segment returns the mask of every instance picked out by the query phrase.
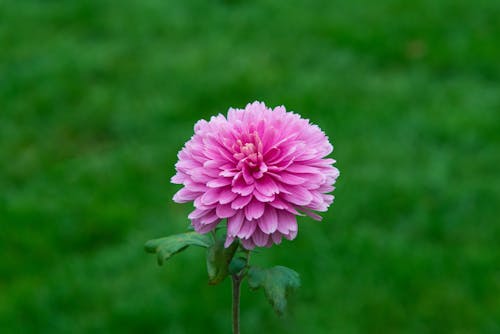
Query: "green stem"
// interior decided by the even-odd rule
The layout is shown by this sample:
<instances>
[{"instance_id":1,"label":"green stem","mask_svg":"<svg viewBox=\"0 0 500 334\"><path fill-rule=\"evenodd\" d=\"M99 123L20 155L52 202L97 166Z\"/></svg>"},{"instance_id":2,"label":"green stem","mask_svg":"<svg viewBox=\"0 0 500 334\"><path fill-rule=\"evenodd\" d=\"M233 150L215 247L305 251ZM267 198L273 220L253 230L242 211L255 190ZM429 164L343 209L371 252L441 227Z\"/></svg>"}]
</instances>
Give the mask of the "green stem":
<instances>
[{"instance_id":1,"label":"green stem","mask_svg":"<svg viewBox=\"0 0 500 334\"><path fill-rule=\"evenodd\" d=\"M242 278L238 274L233 274L232 277L232 320L233 334L240 334L239 319L240 321L240 290Z\"/></svg>"}]
</instances>

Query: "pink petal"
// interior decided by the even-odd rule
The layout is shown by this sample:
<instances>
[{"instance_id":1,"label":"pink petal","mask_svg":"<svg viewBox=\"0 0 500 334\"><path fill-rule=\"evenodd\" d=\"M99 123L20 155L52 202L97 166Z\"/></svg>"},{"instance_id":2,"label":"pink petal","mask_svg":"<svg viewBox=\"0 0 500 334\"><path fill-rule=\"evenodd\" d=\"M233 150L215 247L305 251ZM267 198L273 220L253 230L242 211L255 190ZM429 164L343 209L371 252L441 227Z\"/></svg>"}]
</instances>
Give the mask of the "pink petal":
<instances>
[{"instance_id":1,"label":"pink petal","mask_svg":"<svg viewBox=\"0 0 500 334\"><path fill-rule=\"evenodd\" d=\"M217 168L210 168L202 167L200 170L202 174L203 174L211 178L211 179L216 178L219 176L220 170Z\"/></svg>"},{"instance_id":2,"label":"pink petal","mask_svg":"<svg viewBox=\"0 0 500 334\"><path fill-rule=\"evenodd\" d=\"M276 197L274 197L276 198L272 201L268 203L275 208L280 209L286 209L289 205L282 201L280 198Z\"/></svg>"},{"instance_id":3,"label":"pink petal","mask_svg":"<svg viewBox=\"0 0 500 334\"><path fill-rule=\"evenodd\" d=\"M312 195L307 189L300 187L297 186L293 188L293 193L291 194L283 194L282 198L286 201L287 201L296 205L307 205L313 200L313 196Z\"/></svg>"},{"instance_id":4,"label":"pink petal","mask_svg":"<svg viewBox=\"0 0 500 334\"><path fill-rule=\"evenodd\" d=\"M216 208L216 213L219 218L228 218L233 216L236 212L236 211L231 208L231 205L227 204L218 204Z\"/></svg>"},{"instance_id":5,"label":"pink petal","mask_svg":"<svg viewBox=\"0 0 500 334\"><path fill-rule=\"evenodd\" d=\"M258 222L254 221L244 220L243 224L240 230L237 235L240 239L250 238L256 229L257 223Z\"/></svg>"},{"instance_id":6,"label":"pink petal","mask_svg":"<svg viewBox=\"0 0 500 334\"><path fill-rule=\"evenodd\" d=\"M274 200L275 199L275 195L272 195L268 196L263 194L257 190L256 190L252 192L254 193L253 194L258 201L265 202L270 202Z\"/></svg>"},{"instance_id":7,"label":"pink petal","mask_svg":"<svg viewBox=\"0 0 500 334\"><path fill-rule=\"evenodd\" d=\"M202 167L198 168L196 168L192 170L189 171L191 178L194 182L205 183L206 183L212 179L213 178L205 174L206 170Z\"/></svg>"},{"instance_id":8,"label":"pink petal","mask_svg":"<svg viewBox=\"0 0 500 334\"><path fill-rule=\"evenodd\" d=\"M252 239L241 239L241 242L244 248L248 250L251 250L255 248L255 245Z\"/></svg>"},{"instance_id":9,"label":"pink petal","mask_svg":"<svg viewBox=\"0 0 500 334\"><path fill-rule=\"evenodd\" d=\"M276 165L282 165L287 164L291 160L289 159L294 159L294 156L297 155L296 151L301 148L295 145L293 145L289 147L282 147L281 152L279 156L272 160L268 160L271 164Z\"/></svg>"},{"instance_id":10,"label":"pink petal","mask_svg":"<svg viewBox=\"0 0 500 334\"><path fill-rule=\"evenodd\" d=\"M185 159L187 160L181 160L178 162L177 162L175 166L177 170L188 173L194 169L200 167L200 165L197 161L189 159Z\"/></svg>"},{"instance_id":11,"label":"pink petal","mask_svg":"<svg viewBox=\"0 0 500 334\"><path fill-rule=\"evenodd\" d=\"M299 185L304 183L308 180L291 173L286 172L282 172L278 175L280 175L281 179L282 182L290 185Z\"/></svg>"},{"instance_id":12,"label":"pink petal","mask_svg":"<svg viewBox=\"0 0 500 334\"><path fill-rule=\"evenodd\" d=\"M225 244L224 242L224 247L227 248L232 244L235 238L234 236L230 236L229 233L226 237Z\"/></svg>"},{"instance_id":13,"label":"pink petal","mask_svg":"<svg viewBox=\"0 0 500 334\"><path fill-rule=\"evenodd\" d=\"M207 189L206 185L204 183L200 183L194 182L193 181L189 179L184 182L185 187L191 191L194 192L199 192L201 193L206 191Z\"/></svg>"},{"instance_id":14,"label":"pink petal","mask_svg":"<svg viewBox=\"0 0 500 334\"><path fill-rule=\"evenodd\" d=\"M265 157L266 161L272 161L279 157L280 153L281 153L280 149L273 147L266 153L264 157Z\"/></svg>"},{"instance_id":15,"label":"pink petal","mask_svg":"<svg viewBox=\"0 0 500 334\"><path fill-rule=\"evenodd\" d=\"M252 237L252 239L256 246L262 247L266 245L268 241L269 235L264 233L260 229L256 229L253 234Z\"/></svg>"},{"instance_id":16,"label":"pink petal","mask_svg":"<svg viewBox=\"0 0 500 334\"><path fill-rule=\"evenodd\" d=\"M306 208L304 208L301 210L305 212L305 214L306 214L310 217L318 221L321 221L323 219L322 216L321 216Z\"/></svg>"},{"instance_id":17,"label":"pink petal","mask_svg":"<svg viewBox=\"0 0 500 334\"><path fill-rule=\"evenodd\" d=\"M217 225L220 221L218 220L210 224L201 224L198 220L194 220L193 219L192 224L196 232L203 234L207 233L213 230Z\"/></svg>"},{"instance_id":18,"label":"pink petal","mask_svg":"<svg viewBox=\"0 0 500 334\"><path fill-rule=\"evenodd\" d=\"M191 212L188 216L188 218L192 220L193 219L197 219L203 216L208 213L212 209L208 210L204 210L196 208L196 209Z\"/></svg>"},{"instance_id":19,"label":"pink petal","mask_svg":"<svg viewBox=\"0 0 500 334\"><path fill-rule=\"evenodd\" d=\"M194 207L201 210L208 210L213 209L213 205L206 205L201 202L201 196L200 196L196 198L193 203L194 203Z\"/></svg>"},{"instance_id":20,"label":"pink petal","mask_svg":"<svg viewBox=\"0 0 500 334\"><path fill-rule=\"evenodd\" d=\"M297 231L291 230L289 233L284 235L285 238L289 240L294 240L297 235Z\"/></svg>"},{"instance_id":21,"label":"pink petal","mask_svg":"<svg viewBox=\"0 0 500 334\"><path fill-rule=\"evenodd\" d=\"M262 141L264 148L263 147L264 152L266 152L271 149L277 147L271 146L274 144L274 140L277 135L277 131L273 128L267 128L262 139Z\"/></svg>"},{"instance_id":22,"label":"pink petal","mask_svg":"<svg viewBox=\"0 0 500 334\"><path fill-rule=\"evenodd\" d=\"M272 178L266 175L265 175L257 182L256 183L256 189L262 194L266 196L271 196L274 194L279 193L279 189L277 185Z\"/></svg>"},{"instance_id":23,"label":"pink petal","mask_svg":"<svg viewBox=\"0 0 500 334\"><path fill-rule=\"evenodd\" d=\"M230 178L226 178L222 177L223 178L218 178L210 181L206 184L208 187L213 188L223 187L229 185L230 185L232 180Z\"/></svg>"},{"instance_id":24,"label":"pink petal","mask_svg":"<svg viewBox=\"0 0 500 334\"><path fill-rule=\"evenodd\" d=\"M204 193L201 197L201 203L205 205L211 205L217 203L219 200L220 192L219 188L214 188L216 189L210 189Z\"/></svg>"},{"instance_id":25,"label":"pink petal","mask_svg":"<svg viewBox=\"0 0 500 334\"><path fill-rule=\"evenodd\" d=\"M222 190L219 197L219 203L224 204L230 203L232 201L238 196L236 193L232 192L230 188L228 186L227 188Z\"/></svg>"},{"instance_id":26,"label":"pink petal","mask_svg":"<svg viewBox=\"0 0 500 334\"><path fill-rule=\"evenodd\" d=\"M203 163L203 167L205 168L216 169L220 167L220 166L226 162L227 161L221 160L207 160Z\"/></svg>"},{"instance_id":27,"label":"pink petal","mask_svg":"<svg viewBox=\"0 0 500 334\"><path fill-rule=\"evenodd\" d=\"M232 187L233 192L237 193L243 196L247 196L247 195L251 194L254 189L255 185L253 184L247 185L243 180L242 174L238 174L233 180Z\"/></svg>"},{"instance_id":28,"label":"pink petal","mask_svg":"<svg viewBox=\"0 0 500 334\"><path fill-rule=\"evenodd\" d=\"M183 184L186 179L186 175L182 173L179 172L171 178L171 182L175 184Z\"/></svg>"},{"instance_id":29,"label":"pink petal","mask_svg":"<svg viewBox=\"0 0 500 334\"><path fill-rule=\"evenodd\" d=\"M254 182L254 177L253 179L252 174L248 168L244 167L243 170L243 174L242 172L243 178L246 184L253 184Z\"/></svg>"},{"instance_id":30,"label":"pink petal","mask_svg":"<svg viewBox=\"0 0 500 334\"><path fill-rule=\"evenodd\" d=\"M265 233L268 234L275 232L278 226L278 218L277 213L275 209L269 206L267 206L267 207L264 214L258 221L259 228Z\"/></svg>"},{"instance_id":31,"label":"pink petal","mask_svg":"<svg viewBox=\"0 0 500 334\"><path fill-rule=\"evenodd\" d=\"M202 225L206 225L214 223L215 221L219 221L220 219L220 217L216 214L215 210L211 210L210 212L204 215L197 219Z\"/></svg>"},{"instance_id":32,"label":"pink petal","mask_svg":"<svg viewBox=\"0 0 500 334\"><path fill-rule=\"evenodd\" d=\"M235 160L231 153L227 150L221 146L219 145L217 148L221 156L227 160L228 161L235 161Z\"/></svg>"},{"instance_id":33,"label":"pink petal","mask_svg":"<svg viewBox=\"0 0 500 334\"><path fill-rule=\"evenodd\" d=\"M270 205L277 209L284 210L286 210L291 213L295 215L302 215L295 209L293 205L278 198L277 198L271 202L270 201Z\"/></svg>"},{"instance_id":34,"label":"pink petal","mask_svg":"<svg viewBox=\"0 0 500 334\"><path fill-rule=\"evenodd\" d=\"M276 244L280 244L282 240L282 234L279 232L274 232L271 236L274 243Z\"/></svg>"},{"instance_id":35,"label":"pink petal","mask_svg":"<svg viewBox=\"0 0 500 334\"><path fill-rule=\"evenodd\" d=\"M256 219L261 217L263 215L265 207L264 203L261 202L254 199L245 207L245 215L248 220Z\"/></svg>"},{"instance_id":36,"label":"pink petal","mask_svg":"<svg viewBox=\"0 0 500 334\"><path fill-rule=\"evenodd\" d=\"M199 192L194 192L186 188L182 188L174 195L173 200L178 203L183 203L187 202L192 201L197 198L200 194Z\"/></svg>"},{"instance_id":37,"label":"pink petal","mask_svg":"<svg viewBox=\"0 0 500 334\"><path fill-rule=\"evenodd\" d=\"M234 236L238 235L240 231L244 221L244 215L242 210L239 210L236 214L228 219L227 226L227 234L233 236Z\"/></svg>"},{"instance_id":38,"label":"pink petal","mask_svg":"<svg viewBox=\"0 0 500 334\"><path fill-rule=\"evenodd\" d=\"M314 174L318 173L318 168L309 166L307 165L291 164L286 170L287 172L294 173L310 173Z\"/></svg>"},{"instance_id":39,"label":"pink petal","mask_svg":"<svg viewBox=\"0 0 500 334\"><path fill-rule=\"evenodd\" d=\"M233 177L238 173L237 171L229 170L224 170L220 172L219 171L219 176L228 177Z\"/></svg>"},{"instance_id":40,"label":"pink petal","mask_svg":"<svg viewBox=\"0 0 500 334\"><path fill-rule=\"evenodd\" d=\"M251 195L247 196L241 196L232 201L231 206L234 209L239 209L243 208L251 201L252 197Z\"/></svg>"},{"instance_id":41,"label":"pink petal","mask_svg":"<svg viewBox=\"0 0 500 334\"><path fill-rule=\"evenodd\" d=\"M283 234L287 234L292 230L297 230L297 226L296 217L292 214L286 211L280 210L281 211L277 211L278 215L278 231L282 233Z\"/></svg>"}]
</instances>

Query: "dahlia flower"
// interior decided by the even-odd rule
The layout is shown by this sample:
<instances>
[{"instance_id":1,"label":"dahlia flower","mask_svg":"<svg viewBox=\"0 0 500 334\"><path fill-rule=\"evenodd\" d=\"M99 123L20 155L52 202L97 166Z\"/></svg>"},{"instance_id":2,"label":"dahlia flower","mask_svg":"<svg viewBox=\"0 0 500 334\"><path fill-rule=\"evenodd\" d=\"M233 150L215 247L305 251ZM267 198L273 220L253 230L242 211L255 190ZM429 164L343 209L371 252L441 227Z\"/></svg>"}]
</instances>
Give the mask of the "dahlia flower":
<instances>
[{"instance_id":1,"label":"dahlia flower","mask_svg":"<svg viewBox=\"0 0 500 334\"><path fill-rule=\"evenodd\" d=\"M213 230L226 218L227 224L226 248L237 238L247 250L281 243L282 237L291 240L296 237L298 229L296 216L305 214L317 220L322 218L315 212L325 212L335 198L331 193L340 171L333 166L335 160L326 157L333 151L333 147L319 127L280 106L272 109L261 102L255 102L242 109L230 108L226 117L220 114L207 121L199 120L194 127L195 134L178 154L179 160L176 165L176 173L171 182L185 186L174 195L174 201L180 203L194 201L194 210L188 216L195 230L202 234Z\"/></svg>"}]
</instances>

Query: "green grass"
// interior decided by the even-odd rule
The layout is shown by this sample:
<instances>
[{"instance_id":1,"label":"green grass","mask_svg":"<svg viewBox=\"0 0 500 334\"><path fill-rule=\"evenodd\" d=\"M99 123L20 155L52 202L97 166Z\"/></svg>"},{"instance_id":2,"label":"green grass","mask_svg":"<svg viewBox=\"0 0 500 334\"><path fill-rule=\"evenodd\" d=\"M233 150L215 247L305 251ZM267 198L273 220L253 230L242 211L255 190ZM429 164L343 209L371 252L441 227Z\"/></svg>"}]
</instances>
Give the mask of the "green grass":
<instances>
[{"instance_id":1,"label":"green grass","mask_svg":"<svg viewBox=\"0 0 500 334\"><path fill-rule=\"evenodd\" d=\"M304 286L291 298L287 318L276 318L262 294L242 290L242 333L500 333L500 176L498 170L500 163L500 3L496 1L294 1L97 1L0 1L0 333L228 333L230 329L230 281L208 288L202 250L196 248L183 253L161 268L142 249L145 240L186 230L189 206L170 202L177 187L169 184L178 150L191 135L194 121L258 99L272 106L282 104L319 124L331 138L341 172L335 202L322 223L301 219L299 238L255 255L251 261L262 266L280 264L299 271Z\"/></svg>"}]
</instances>

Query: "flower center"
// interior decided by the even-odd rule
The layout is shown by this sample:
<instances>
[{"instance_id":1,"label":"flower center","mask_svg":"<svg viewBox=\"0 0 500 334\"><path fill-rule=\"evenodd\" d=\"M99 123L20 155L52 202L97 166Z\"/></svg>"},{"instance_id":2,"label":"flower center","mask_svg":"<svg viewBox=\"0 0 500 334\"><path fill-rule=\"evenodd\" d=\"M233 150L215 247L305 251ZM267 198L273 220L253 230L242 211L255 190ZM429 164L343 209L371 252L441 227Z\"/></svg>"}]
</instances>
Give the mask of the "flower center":
<instances>
[{"instance_id":1,"label":"flower center","mask_svg":"<svg viewBox=\"0 0 500 334\"><path fill-rule=\"evenodd\" d=\"M261 140L256 131L252 133L245 134L233 144L233 157L238 160L237 169L253 176L253 178L260 179L267 170L267 166L263 160L263 153L262 155L263 148Z\"/></svg>"}]
</instances>

